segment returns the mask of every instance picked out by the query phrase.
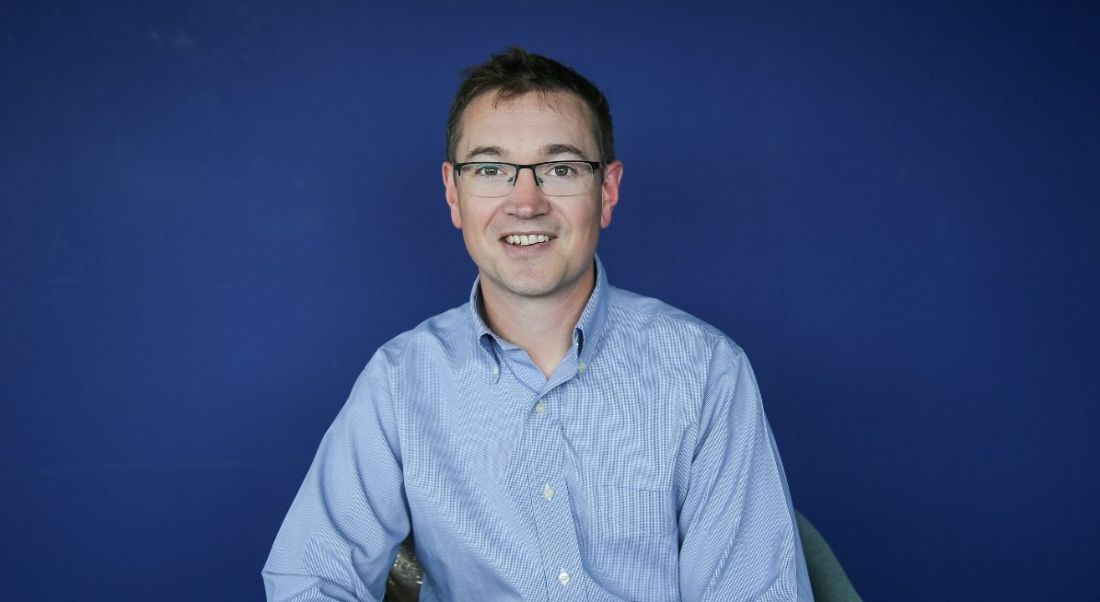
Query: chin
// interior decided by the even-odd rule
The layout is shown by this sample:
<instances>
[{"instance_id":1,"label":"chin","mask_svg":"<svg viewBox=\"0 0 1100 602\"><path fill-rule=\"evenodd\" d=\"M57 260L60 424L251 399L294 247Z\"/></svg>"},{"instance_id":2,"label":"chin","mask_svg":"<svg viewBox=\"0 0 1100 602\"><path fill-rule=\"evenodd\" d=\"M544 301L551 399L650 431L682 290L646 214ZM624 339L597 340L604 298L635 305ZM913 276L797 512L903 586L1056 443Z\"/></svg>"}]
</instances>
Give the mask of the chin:
<instances>
[{"instance_id":1,"label":"chin","mask_svg":"<svg viewBox=\"0 0 1100 602\"><path fill-rule=\"evenodd\" d=\"M554 292L554 288L552 284L544 281L528 280L510 280L502 283L507 291L514 295L526 297L541 297L546 296Z\"/></svg>"}]
</instances>

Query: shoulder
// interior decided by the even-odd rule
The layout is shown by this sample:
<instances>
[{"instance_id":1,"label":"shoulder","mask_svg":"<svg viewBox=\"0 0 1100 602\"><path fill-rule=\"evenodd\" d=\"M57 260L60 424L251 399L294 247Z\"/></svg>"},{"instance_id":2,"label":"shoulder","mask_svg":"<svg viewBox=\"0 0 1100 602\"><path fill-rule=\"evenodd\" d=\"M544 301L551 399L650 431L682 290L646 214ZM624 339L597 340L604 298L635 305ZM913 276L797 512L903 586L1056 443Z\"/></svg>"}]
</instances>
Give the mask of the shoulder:
<instances>
[{"instance_id":1,"label":"shoulder","mask_svg":"<svg viewBox=\"0 0 1100 602\"><path fill-rule=\"evenodd\" d=\"M655 298L645 296L621 289L610 287L608 310L608 336L621 342L629 341L634 345L645 345L646 349L663 351L662 355L674 359L706 360L707 365L717 355L739 362L745 352L726 333L697 317Z\"/></svg>"},{"instance_id":2,"label":"shoulder","mask_svg":"<svg viewBox=\"0 0 1100 602\"><path fill-rule=\"evenodd\" d=\"M697 317L657 299L613 288L609 300L605 341L601 354L616 370L616 374L626 374L642 383L642 387L659 393L651 397L650 402L664 400L685 418L687 423L698 426L712 423L720 413L734 404L747 416L759 405L759 394L744 352L739 345L718 328Z\"/></svg>"},{"instance_id":3,"label":"shoulder","mask_svg":"<svg viewBox=\"0 0 1100 602\"><path fill-rule=\"evenodd\" d=\"M455 367L470 357L476 340L468 302L427 319L416 326L391 338L377 349L360 373L354 384L346 407L348 411L376 411L372 408L399 406L416 391L430 390L433 382L454 371Z\"/></svg>"},{"instance_id":4,"label":"shoulder","mask_svg":"<svg viewBox=\"0 0 1100 602\"><path fill-rule=\"evenodd\" d=\"M469 302L435 315L425 320L413 328L399 334L380 346L368 365L368 369L375 364L388 371L427 361L444 360L461 357L467 354L476 341Z\"/></svg>"}]
</instances>

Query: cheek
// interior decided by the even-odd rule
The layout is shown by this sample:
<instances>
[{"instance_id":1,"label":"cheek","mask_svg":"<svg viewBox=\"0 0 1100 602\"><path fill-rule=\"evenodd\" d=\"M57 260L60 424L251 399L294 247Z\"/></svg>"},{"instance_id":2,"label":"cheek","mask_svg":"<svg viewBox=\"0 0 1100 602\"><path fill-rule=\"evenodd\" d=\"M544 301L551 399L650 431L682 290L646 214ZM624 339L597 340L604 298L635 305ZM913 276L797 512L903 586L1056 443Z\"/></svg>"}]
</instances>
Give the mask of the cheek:
<instances>
[{"instance_id":1,"label":"cheek","mask_svg":"<svg viewBox=\"0 0 1100 602\"><path fill-rule=\"evenodd\" d=\"M487 243L480 236L475 233L468 227L462 229L463 242L466 250L470 257L476 262L485 255L484 249Z\"/></svg>"},{"instance_id":2,"label":"cheek","mask_svg":"<svg viewBox=\"0 0 1100 602\"><path fill-rule=\"evenodd\" d=\"M571 235L575 244L585 248L595 246L599 236L602 218L600 209L597 207L594 211L586 208L582 210L574 211L570 217Z\"/></svg>"},{"instance_id":3,"label":"cheek","mask_svg":"<svg viewBox=\"0 0 1100 602\"><path fill-rule=\"evenodd\" d=\"M493 216L492 208L478 207L472 207L469 205L464 205L459 212L459 219L461 223L464 237L470 240L476 240L484 238L489 238L488 230Z\"/></svg>"}]
</instances>

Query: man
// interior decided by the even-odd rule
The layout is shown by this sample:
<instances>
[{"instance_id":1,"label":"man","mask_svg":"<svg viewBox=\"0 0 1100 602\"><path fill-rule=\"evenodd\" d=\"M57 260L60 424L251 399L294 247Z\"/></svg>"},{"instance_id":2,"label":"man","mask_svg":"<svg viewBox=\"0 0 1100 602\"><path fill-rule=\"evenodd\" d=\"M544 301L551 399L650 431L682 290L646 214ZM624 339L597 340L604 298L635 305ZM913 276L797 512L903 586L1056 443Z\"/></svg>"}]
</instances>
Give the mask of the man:
<instances>
[{"instance_id":1,"label":"man","mask_svg":"<svg viewBox=\"0 0 1100 602\"><path fill-rule=\"evenodd\" d=\"M263 573L269 600L378 600L398 546L412 532L425 575L421 600L812 600L784 475L747 358L729 338L701 321L660 302L613 288L595 253L600 230L610 224L624 168L614 155L610 112L604 94L577 73L549 59L514 48L469 71L453 104L447 130L448 154L441 171L451 218L479 272L469 303L434 317L387 343L371 359L324 440L276 540Z\"/></svg>"}]
</instances>

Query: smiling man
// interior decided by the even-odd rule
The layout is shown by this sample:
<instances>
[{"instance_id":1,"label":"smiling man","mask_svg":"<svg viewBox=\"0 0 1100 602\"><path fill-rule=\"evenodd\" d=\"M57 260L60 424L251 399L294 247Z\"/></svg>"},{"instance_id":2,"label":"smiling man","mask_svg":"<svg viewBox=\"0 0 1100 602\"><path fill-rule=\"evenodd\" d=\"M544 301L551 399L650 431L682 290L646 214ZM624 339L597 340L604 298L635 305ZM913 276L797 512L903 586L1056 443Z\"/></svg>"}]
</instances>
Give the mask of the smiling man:
<instances>
[{"instance_id":1,"label":"smiling man","mask_svg":"<svg viewBox=\"0 0 1100 602\"><path fill-rule=\"evenodd\" d=\"M451 218L479 272L468 303L432 318L385 344L371 359L328 433L276 539L263 574L269 600L380 600L399 544L412 532L425 575L421 600L812 600L785 476L750 367L741 349L717 329L664 303L614 288L595 253L601 229L608 227L618 201L623 164L615 159L609 106L603 94L585 78L551 59L513 49L469 70L451 108L442 176Z\"/></svg>"},{"instance_id":2,"label":"smiling man","mask_svg":"<svg viewBox=\"0 0 1100 602\"><path fill-rule=\"evenodd\" d=\"M470 101L463 112L461 132L451 159L443 164L443 180L454 226L461 229L469 254L479 269L480 296L485 319L494 334L525 350L539 370L549 378L571 344L572 331L595 286L595 254L600 229L608 226L617 200L622 164L603 155L593 133L594 116L577 94L554 89L501 96L497 93L482 93Z\"/></svg>"}]
</instances>

